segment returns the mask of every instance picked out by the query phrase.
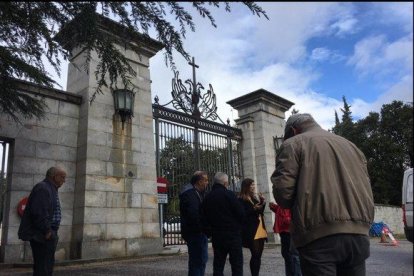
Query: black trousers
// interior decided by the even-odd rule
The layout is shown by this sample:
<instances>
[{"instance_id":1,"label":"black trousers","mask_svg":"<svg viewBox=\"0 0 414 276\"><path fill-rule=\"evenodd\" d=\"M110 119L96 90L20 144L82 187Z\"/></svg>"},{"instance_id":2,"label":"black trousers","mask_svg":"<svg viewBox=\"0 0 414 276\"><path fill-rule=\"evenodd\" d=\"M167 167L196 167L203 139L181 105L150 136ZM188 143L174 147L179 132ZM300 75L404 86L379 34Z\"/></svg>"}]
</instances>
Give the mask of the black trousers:
<instances>
[{"instance_id":1,"label":"black trousers","mask_svg":"<svg viewBox=\"0 0 414 276\"><path fill-rule=\"evenodd\" d=\"M217 234L213 233L212 238L212 243L214 256L213 265L213 276L223 276L223 273L227 257L229 254L229 259L233 276L243 276L243 260L242 241L241 234L235 233Z\"/></svg>"},{"instance_id":2,"label":"black trousers","mask_svg":"<svg viewBox=\"0 0 414 276\"><path fill-rule=\"evenodd\" d=\"M43 243L34 241L30 241L34 263L33 266L33 276L53 276L53 269L55 261L55 253L58 240L58 236L54 232L51 239L46 241Z\"/></svg>"},{"instance_id":3,"label":"black trousers","mask_svg":"<svg viewBox=\"0 0 414 276\"><path fill-rule=\"evenodd\" d=\"M334 276L336 275L341 276L365 276L366 271L365 266L365 261L370 254L369 236L352 234L337 234L318 239L302 247L297 248L299 252L301 268L303 276L321 276L325 275Z\"/></svg>"}]
</instances>

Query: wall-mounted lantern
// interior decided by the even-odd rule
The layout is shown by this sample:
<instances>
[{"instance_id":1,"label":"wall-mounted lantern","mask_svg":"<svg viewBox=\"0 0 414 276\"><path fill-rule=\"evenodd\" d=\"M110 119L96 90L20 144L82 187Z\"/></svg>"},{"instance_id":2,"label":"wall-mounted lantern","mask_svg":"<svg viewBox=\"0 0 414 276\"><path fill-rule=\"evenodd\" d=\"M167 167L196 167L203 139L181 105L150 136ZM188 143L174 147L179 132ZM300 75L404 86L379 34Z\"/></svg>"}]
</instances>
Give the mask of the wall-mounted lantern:
<instances>
[{"instance_id":1,"label":"wall-mounted lantern","mask_svg":"<svg viewBox=\"0 0 414 276\"><path fill-rule=\"evenodd\" d=\"M277 154L278 156L280 152L280 148L284 140L284 136L279 136L281 137L275 136L273 138L274 144L275 158L276 160Z\"/></svg>"},{"instance_id":2,"label":"wall-mounted lantern","mask_svg":"<svg viewBox=\"0 0 414 276\"><path fill-rule=\"evenodd\" d=\"M131 118L133 116L134 108L134 103L135 93L129 90L125 89L118 89L113 91L115 113L119 114L121 118L122 124L122 129L124 129L124 123L127 118Z\"/></svg>"}]
</instances>

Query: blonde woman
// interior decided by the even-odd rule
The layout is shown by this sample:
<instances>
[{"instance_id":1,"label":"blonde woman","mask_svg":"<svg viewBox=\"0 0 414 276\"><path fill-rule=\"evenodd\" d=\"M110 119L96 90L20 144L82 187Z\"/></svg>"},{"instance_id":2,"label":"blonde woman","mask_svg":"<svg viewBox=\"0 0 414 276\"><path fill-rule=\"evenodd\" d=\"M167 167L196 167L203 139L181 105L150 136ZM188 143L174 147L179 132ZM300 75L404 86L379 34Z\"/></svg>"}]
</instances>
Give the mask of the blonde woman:
<instances>
[{"instance_id":1,"label":"blonde woman","mask_svg":"<svg viewBox=\"0 0 414 276\"><path fill-rule=\"evenodd\" d=\"M250 266L251 275L255 276L259 275L261 263L261 258L264 246L264 242L267 241L267 233L264 222L263 213L265 206L265 202L264 197L259 194L259 196L254 195L256 186L253 179L247 178L242 181L239 199L244 208L245 214L245 220L242 227L242 235L243 247L249 248L251 253Z\"/></svg>"}]
</instances>

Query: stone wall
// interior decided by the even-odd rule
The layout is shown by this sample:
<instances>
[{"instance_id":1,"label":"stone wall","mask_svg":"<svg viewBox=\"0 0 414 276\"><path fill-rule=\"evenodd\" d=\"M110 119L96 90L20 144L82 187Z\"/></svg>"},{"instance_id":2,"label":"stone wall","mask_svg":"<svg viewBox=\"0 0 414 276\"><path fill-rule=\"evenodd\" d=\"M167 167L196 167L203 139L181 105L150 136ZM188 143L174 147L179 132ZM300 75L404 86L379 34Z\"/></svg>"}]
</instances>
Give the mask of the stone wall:
<instances>
[{"instance_id":1,"label":"stone wall","mask_svg":"<svg viewBox=\"0 0 414 276\"><path fill-rule=\"evenodd\" d=\"M57 257L63 259L68 258L71 238L71 231L76 170L77 135L78 129L79 107L81 97L62 91L31 85L25 82L21 82L22 91L43 96L48 107L44 120L33 119L28 121L21 117L22 124L18 124L5 116L0 116L0 137L12 139L10 153L14 165L9 169L11 173L8 183L6 198L7 205L5 210L3 223L2 252L5 262L16 261L25 261L31 259L31 250L29 244L18 239L17 233L20 222L20 218L17 213L18 202L24 197L28 196L34 185L44 179L47 169L52 166L63 166L67 171L67 177L66 182L59 191L62 208L62 218L60 230L60 238Z\"/></svg>"},{"instance_id":2,"label":"stone wall","mask_svg":"<svg viewBox=\"0 0 414 276\"><path fill-rule=\"evenodd\" d=\"M378 205L375 205L375 212L374 221L375 223L382 222L388 225L391 231L395 234L404 234L404 228L403 221L402 208L400 207L384 205Z\"/></svg>"},{"instance_id":3,"label":"stone wall","mask_svg":"<svg viewBox=\"0 0 414 276\"><path fill-rule=\"evenodd\" d=\"M59 233L60 238L56 254L57 260L68 259L88 259L132 256L159 253L162 249L162 240L160 236L156 184L156 172L154 146L149 63L149 59L162 49L163 45L157 41L145 37L145 45L142 45L142 35L136 33L126 42L124 37L120 39L122 46L114 44L126 58L137 74L131 77L132 87L126 87L118 80L112 89L128 89L135 93L134 106L134 115L123 123L114 108L113 90L102 86L103 94L98 94L93 103L89 103L98 83L94 73L99 62L98 53L91 51L89 60L84 48L68 43L63 44L71 54L68 75L67 92L38 86L22 81L19 90L23 93L30 93L33 97L44 96L48 109L45 119L39 120L23 120L21 125L15 123L4 116L0 116L0 137L11 142L10 156L13 165L8 170L8 182L0 259L5 262L31 261L31 247L18 239L17 233L20 222L16 209L19 200L30 193L33 186L43 179L48 168L52 166L63 166L67 172L66 184L59 190L63 217ZM124 27L109 19L104 19L100 26L108 35L116 37ZM141 45L139 54L131 49L137 49L137 45Z\"/></svg>"}]
</instances>

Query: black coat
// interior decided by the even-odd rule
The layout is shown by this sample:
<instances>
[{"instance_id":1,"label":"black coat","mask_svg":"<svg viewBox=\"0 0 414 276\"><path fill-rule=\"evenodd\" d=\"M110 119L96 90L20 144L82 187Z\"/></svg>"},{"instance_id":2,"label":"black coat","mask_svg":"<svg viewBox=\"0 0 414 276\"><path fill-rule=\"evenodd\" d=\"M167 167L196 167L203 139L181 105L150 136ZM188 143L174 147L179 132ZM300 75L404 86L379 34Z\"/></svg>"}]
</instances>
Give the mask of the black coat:
<instances>
[{"instance_id":1,"label":"black coat","mask_svg":"<svg viewBox=\"0 0 414 276\"><path fill-rule=\"evenodd\" d=\"M184 240L187 240L187 237L192 234L198 234L202 233L201 227L200 216L200 206L203 198L203 194L199 192L193 187L182 192L179 197L180 201L180 216L181 230L181 234Z\"/></svg>"},{"instance_id":2,"label":"black coat","mask_svg":"<svg viewBox=\"0 0 414 276\"><path fill-rule=\"evenodd\" d=\"M56 197L57 189L46 179L34 186L29 196L27 204L19 227L18 234L19 239L26 241L34 240L38 242L45 242L45 236L51 230L51 225L55 208L56 208Z\"/></svg>"},{"instance_id":3,"label":"black coat","mask_svg":"<svg viewBox=\"0 0 414 276\"><path fill-rule=\"evenodd\" d=\"M255 204L259 203L258 199L252 198L253 204L249 201L244 200L240 197L239 200L244 209L245 213L245 218L243 224L242 231L242 235L243 247L250 248L254 239L257 230L260 222L258 217L261 216L263 225L265 229L264 218L263 214L265 206L264 204L261 209L257 210L253 209Z\"/></svg>"},{"instance_id":4,"label":"black coat","mask_svg":"<svg viewBox=\"0 0 414 276\"><path fill-rule=\"evenodd\" d=\"M222 233L229 234L241 234L241 227L244 217L244 210L233 191L228 190L221 184L216 184L212 185L212 189L206 196L202 205L202 217L204 229L210 229L212 236Z\"/></svg>"}]
</instances>

